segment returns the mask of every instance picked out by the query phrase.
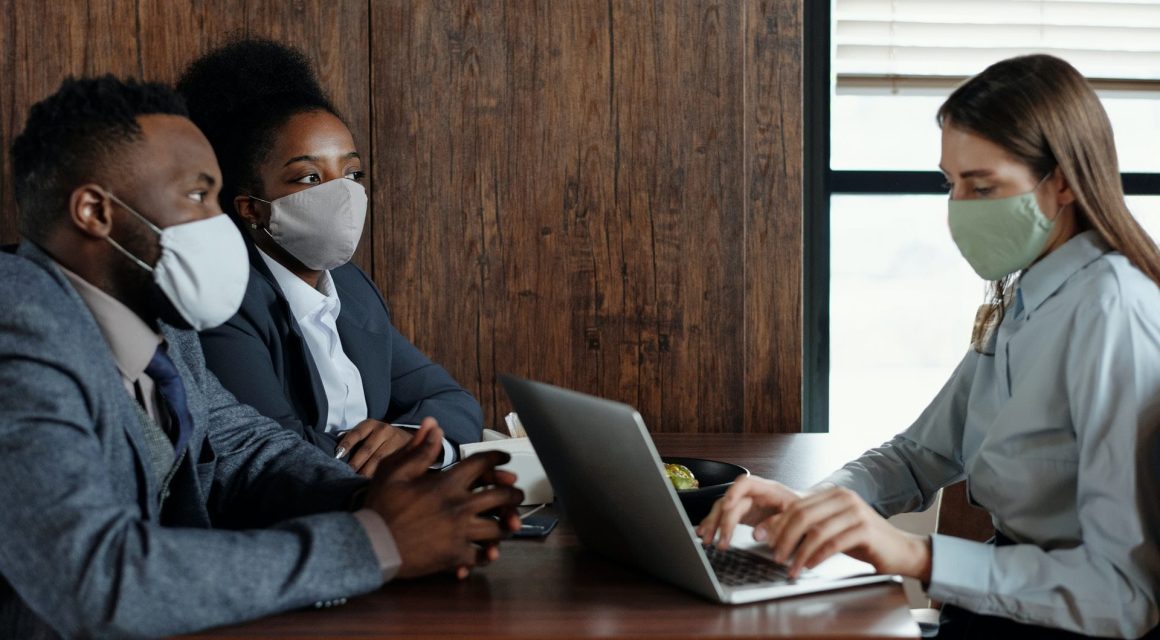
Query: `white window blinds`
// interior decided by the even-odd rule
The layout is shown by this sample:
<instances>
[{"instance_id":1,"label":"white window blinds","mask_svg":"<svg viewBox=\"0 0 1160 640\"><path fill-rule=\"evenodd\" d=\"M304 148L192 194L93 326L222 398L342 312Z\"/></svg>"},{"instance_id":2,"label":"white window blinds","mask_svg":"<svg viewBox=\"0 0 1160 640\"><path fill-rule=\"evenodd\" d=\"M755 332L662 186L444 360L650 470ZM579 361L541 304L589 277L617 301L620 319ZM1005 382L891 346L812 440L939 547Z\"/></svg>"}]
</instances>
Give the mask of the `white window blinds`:
<instances>
[{"instance_id":1,"label":"white window blinds","mask_svg":"<svg viewBox=\"0 0 1160 640\"><path fill-rule=\"evenodd\" d=\"M1091 80L1140 82L1160 81L1160 0L835 0L834 69L839 85L853 86L870 81L894 81L902 79L959 79L976 74L989 64L1008 57L1030 53L1050 53L1069 61Z\"/></svg>"}]
</instances>

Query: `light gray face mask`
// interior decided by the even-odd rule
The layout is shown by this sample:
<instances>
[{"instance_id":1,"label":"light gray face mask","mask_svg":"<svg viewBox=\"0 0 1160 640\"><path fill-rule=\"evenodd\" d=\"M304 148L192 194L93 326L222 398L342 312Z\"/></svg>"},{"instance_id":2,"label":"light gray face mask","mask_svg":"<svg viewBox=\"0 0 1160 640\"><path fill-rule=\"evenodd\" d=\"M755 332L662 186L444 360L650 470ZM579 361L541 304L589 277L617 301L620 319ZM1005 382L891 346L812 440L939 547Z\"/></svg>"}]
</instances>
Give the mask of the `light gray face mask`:
<instances>
[{"instance_id":1,"label":"light gray face mask","mask_svg":"<svg viewBox=\"0 0 1160 640\"><path fill-rule=\"evenodd\" d=\"M318 271L329 270L349 262L359 242L365 221L368 199L364 187L351 179L340 178L270 201L253 196L249 198L271 205L271 215L268 229L263 229L273 241L310 269Z\"/></svg>"},{"instance_id":2,"label":"light gray face mask","mask_svg":"<svg viewBox=\"0 0 1160 640\"><path fill-rule=\"evenodd\" d=\"M1027 267L1041 255L1055 225L1040 210L1036 197L1037 190L1052 173L1048 173L1030 192L1000 199L948 200L948 223L953 240L964 257L979 276L986 280L998 280Z\"/></svg>"},{"instance_id":3,"label":"light gray face mask","mask_svg":"<svg viewBox=\"0 0 1160 640\"><path fill-rule=\"evenodd\" d=\"M221 325L236 313L244 297L249 277L249 260L243 239L234 223L224 214L161 229L109 191L108 196L159 236L161 255L155 265L150 265L127 250L109 236L105 239L115 248L143 269L151 273L154 281L186 322L195 330L200 331Z\"/></svg>"}]
</instances>

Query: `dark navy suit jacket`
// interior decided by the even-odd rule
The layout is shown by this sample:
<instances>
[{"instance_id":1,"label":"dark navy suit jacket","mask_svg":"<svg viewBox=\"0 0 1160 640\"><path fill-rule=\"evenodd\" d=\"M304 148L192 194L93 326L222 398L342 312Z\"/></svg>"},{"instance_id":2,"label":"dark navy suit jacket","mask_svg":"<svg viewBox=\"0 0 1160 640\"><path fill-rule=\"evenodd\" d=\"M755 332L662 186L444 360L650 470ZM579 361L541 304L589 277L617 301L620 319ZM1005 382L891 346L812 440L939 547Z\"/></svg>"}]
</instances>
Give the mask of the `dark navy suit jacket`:
<instances>
[{"instance_id":1,"label":"dark navy suit jacket","mask_svg":"<svg viewBox=\"0 0 1160 640\"><path fill-rule=\"evenodd\" d=\"M251 270L247 291L239 312L223 326L200 333L208 367L227 389L239 399L331 454L337 439L324 431L328 407L323 385L300 328L279 285L255 248L249 243ZM453 379L445 369L430 360L398 332L391 322L388 307L372 281L356 265L349 263L330 271L342 307L336 324L344 351L361 373L369 418L395 423L418 424L425 416L435 417L453 445L480 440L483 414L478 402Z\"/></svg>"}]
</instances>

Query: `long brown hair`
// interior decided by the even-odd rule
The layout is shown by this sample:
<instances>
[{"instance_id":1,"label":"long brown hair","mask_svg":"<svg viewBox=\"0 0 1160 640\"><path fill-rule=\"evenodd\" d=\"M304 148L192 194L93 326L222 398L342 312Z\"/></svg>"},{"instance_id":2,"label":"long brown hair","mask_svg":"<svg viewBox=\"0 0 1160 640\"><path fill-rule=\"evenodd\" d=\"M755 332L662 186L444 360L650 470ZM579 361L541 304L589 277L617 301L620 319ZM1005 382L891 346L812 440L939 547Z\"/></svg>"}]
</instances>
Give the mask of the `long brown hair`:
<instances>
[{"instance_id":1,"label":"long brown hair","mask_svg":"<svg viewBox=\"0 0 1160 640\"><path fill-rule=\"evenodd\" d=\"M948 120L956 127L968 130L1000 146L1029 167L1036 176L1045 175L1058 167L1075 197L1076 218L1080 229L1094 229L1111 248L1125 255L1130 262L1160 286L1160 250L1128 210L1124 197L1111 124L1094 90L1075 68L1059 58L1040 54L1011 58L994 64L956 89L941 106L936 117L941 128ZM980 312L972 342L980 352L992 331L1001 323L1006 303L1005 294L1014 276L991 282L989 301Z\"/></svg>"}]
</instances>

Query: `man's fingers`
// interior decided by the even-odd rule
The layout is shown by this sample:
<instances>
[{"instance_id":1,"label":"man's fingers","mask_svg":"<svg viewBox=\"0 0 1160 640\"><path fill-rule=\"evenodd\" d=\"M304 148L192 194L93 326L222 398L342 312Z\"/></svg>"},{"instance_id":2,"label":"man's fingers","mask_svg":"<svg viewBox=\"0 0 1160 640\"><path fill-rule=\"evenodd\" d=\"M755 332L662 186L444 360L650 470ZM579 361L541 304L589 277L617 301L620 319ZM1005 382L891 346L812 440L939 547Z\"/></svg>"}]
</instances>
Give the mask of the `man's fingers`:
<instances>
[{"instance_id":1,"label":"man's fingers","mask_svg":"<svg viewBox=\"0 0 1160 640\"><path fill-rule=\"evenodd\" d=\"M499 559L500 553L498 543L485 543L482 548L483 554L487 561L482 564L494 562Z\"/></svg>"},{"instance_id":2,"label":"man's fingers","mask_svg":"<svg viewBox=\"0 0 1160 640\"><path fill-rule=\"evenodd\" d=\"M387 472L391 481L399 480L404 481L414 479L424 474L440 457L442 453L442 432L436 425L433 429L429 429L427 438L415 445L405 447L393 453L379 466ZM416 437L410 441L414 443L419 439Z\"/></svg>"},{"instance_id":3,"label":"man's fingers","mask_svg":"<svg viewBox=\"0 0 1160 640\"><path fill-rule=\"evenodd\" d=\"M476 481L474 486L481 486L504 485L510 486L514 485L518 478L515 473L493 467L485 470Z\"/></svg>"},{"instance_id":4,"label":"man's fingers","mask_svg":"<svg viewBox=\"0 0 1160 640\"><path fill-rule=\"evenodd\" d=\"M419 428L413 435L408 444L409 448L419 448L425 446L430 446L432 442L438 443L441 447L444 436L444 433L434 418L427 417L422 420Z\"/></svg>"},{"instance_id":5,"label":"man's fingers","mask_svg":"<svg viewBox=\"0 0 1160 640\"><path fill-rule=\"evenodd\" d=\"M494 472L494 476L492 484L501 485L514 486L518 478L515 473L504 470L496 469Z\"/></svg>"},{"instance_id":6,"label":"man's fingers","mask_svg":"<svg viewBox=\"0 0 1160 640\"><path fill-rule=\"evenodd\" d=\"M477 516L472 518L467 530L469 540L476 542L482 542L497 541L506 537L505 532L500 523L493 518L484 516Z\"/></svg>"},{"instance_id":7,"label":"man's fingers","mask_svg":"<svg viewBox=\"0 0 1160 640\"><path fill-rule=\"evenodd\" d=\"M464 512L472 514L479 514L502 508L514 508L522 502L524 495L522 491L513 487L497 486L491 488L480 490L470 495L463 505Z\"/></svg>"},{"instance_id":8,"label":"man's fingers","mask_svg":"<svg viewBox=\"0 0 1160 640\"><path fill-rule=\"evenodd\" d=\"M485 544L478 546L473 545L474 565L460 565L456 570L456 575L459 580L463 580L470 576L472 566L485 566L495 561L499 558L498 544Z\"/></svg>"},{"instance_id":9,"label":"man's fingers","mask_svg":"<svg viewBox=\"0 0 1160 640\"><path fill-rule=\"evenodd\" d=\"M495 467L510 462L510 455L505 452L491 450L474 454L463 460L444 473L449 478L464 490L474 487L485 475L493 472Z\"/></svg>"},{"instance_id":10,"label":"man's fingers","mask_svg":"<svg viewBox=\"0 0 1160 640\"><path fill-rule=\"evenodd\" d=\"M465 544L459 555L459 561L457 564L460 570L461 579L465 578L472 568L477 565L478 559L479 549L475 544ZM467 573L462 573L463 568L467 568Z\"/></svg>"}]
</instances>

